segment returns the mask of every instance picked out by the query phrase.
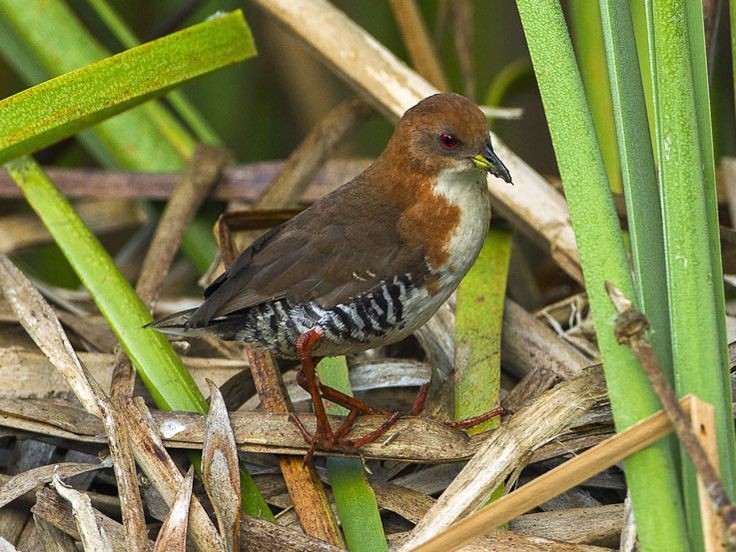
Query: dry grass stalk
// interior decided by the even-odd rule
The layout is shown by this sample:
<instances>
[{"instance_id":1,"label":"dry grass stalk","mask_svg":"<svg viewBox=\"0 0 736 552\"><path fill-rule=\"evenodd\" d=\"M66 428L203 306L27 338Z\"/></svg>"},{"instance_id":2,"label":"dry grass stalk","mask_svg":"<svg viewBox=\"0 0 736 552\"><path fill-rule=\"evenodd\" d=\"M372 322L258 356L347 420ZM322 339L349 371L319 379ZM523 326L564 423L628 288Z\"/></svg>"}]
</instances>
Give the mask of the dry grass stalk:
<instances>
[{"instance_id":1,"label":"dry grass stalk","mask_svg":"<svg viewBox=\"0 0 736 552\"><path fill-rule=\"evenodd\" d=\"M406 47L413 66L417 72L439 90L448 92L450 88L435 49L432 44L423 19L415 0L391 0L390 5L399 28L404 43Z\"/></svg>"},{"instance_id":2,"label":"dry grass stalk","mask_svg":"<svg viewBox=\"0 0 736 552\"><path fill-rule=\"evenodd\" d=\"M126 537L133 550L142 550L147 539L144 513L137 482L134 460L129 446L126 428L110 400L80 362L66 336L58 319L49 305L21 272L4 256L0 256L0 284L7 299L24 328L52 363L63 375L86 410L102 420L114 462L114 468L121 500Z\"/></svg>"},{"instance_id":3,"label":"dry grass stalk","mask_svg":"<svg viewBox=\"0 0 736 552\"><path fill-rule=\"evenodd\" d=\"M70 503L82 544L83 550L93 550L103 552L112 551L112 544L108 535L102 526L98 523L91 504L90 498L85 494L77 491L71 487L64 484L58 474L53 477L53 485L57 492ZM133 550L144 550L143 546Z\"/></svg>"},{"instance_id":4,"label":"dry grass stalk","mask_svg":"<svg viewBox=\"0 0 736 552\"><path fill-rule=\"evenodd\" d=\"M215 511L220 533L224 538L227 551L231 552L240 550L240 507L241 501L240 472L237 451L234 437L223 398L216 385L209 381L210 393L210 405L206 420L206 431L202 454L202 479Z\"/></svg>"},{"instance_id":5,"label":"dry grass stalk","mask_svg":"<svg viewBox=\"0 0 736 552\"><path fill-rule=\"evenodd\" d=\"M606 396L602 373L597 370L592 370L578 378L562 383L511 417L485 441L457 478L450 484L427 515L415 527L412 538L403 550L409 550L437 535L457 520L481 506L495 489L510 475L525 465L532 451L560 433L583 413Z\"/></svg>"},{"instance_id":6,"label":"dry grass stalk","mask_svg":"<svg viewBox=\"0 0 736 552\"><path fill-rule=\"evenodd\" d=\"M0 363L5 369L0 371L0 398L39 398L63 395L70 391L66 381L53 367L45 356L33 351L14 347L8 348L0 347ZM206 379L210 379L220 386L231 378L249 367L245 360L233 360L214 358L185 357L181 359L205 396L207 391ZM78 356L87 370L102 388L109 388L111 383L110 367L114 358L112 354L80 352Z\"/></svg>"},{"instance_id":7,"label":"dry grass stalk","mask_svg":"<svg viewBox=\"0 0 736 552\"><path fill-rule=\"evenodd\" d=\"M726 539L727 529L725 521L714 506L709 490L702 476L698 476L698 491L705 552L720 552L728 550L728 543ZM718 475L718 455L715 425L715 416L713 406L700 400L694 400L691 405L690 412L690 424L708 459Z\"/></svg>"},{"instance_id":8,"label":"dry grass stalk","mask_svg":"<svg viewBox=\"0 0 736 552\"><path fill-rule=\"evenodd\" d=\"M84 168L64 168L47 166L43 169L67 198L103 198L116 200L144 198L168 200L181 180L181 173L143 173ZM285 166L285 161L265 161L251 164L225 167L218 182L210 197L223 201L236 200L254 202ZM357 175L371 163L370 159L335 159L327 162L299 200L305 202L311 202ZM3 171L0 175L0 198L23 198L22 193L8 174ZM144 217L137 215L142 224Z\"/></svg>"},{"instance_id":9,"label":"dry grass stalk","mask_svg":"<svg viewBox=\"0 0 736 552\"><path fill-rule=\"evenodd\" d=\"M424 516L434 503L434 499L422 493L397 485L372 481L371 486L375 493L379 507L391 511L416 524Z\"/></svg>"},{"instance_id":10,"label":"dry grass stalk","mask_svg":"<svg viewBox=\"0 0 736 552\"><path fill-rule=\"evenodd\" d=\"M398 434L387 443L372 443L360 449L365 459L393 460L408 462L431 463L457 462L470 458L488 436L480 435L472 439L440 422L422 417L407 417L399 420L388 436ZM106 443L101 422L72 403L47 399L5 399L0 404L0 426L53 437L88 443ZM308 447L299 431L286 415L277 415L258 412L231 412L230 417L239 451L304 456ZM201 449L204 439L204 417L198 414L185 412L154 411L153 416L166 448ZM382 415L360 416L355 425L354 434L359 436L371 432L386 420ZM313 414L299 413L308 430L315 430L315 420ZM331 449L329 456L353 456L354 452L342 454ZM330 417L331 423L338 425L344 418ZM317 451L318 456L329 453Z\"/></svg>"},{"instance_id":11,"label":"dry grass stalk","mask_svg":"<svg viewBox=\"0 0 736 552\"><path fill-rule=\"evenodd\" d=\"M13 475L20 475L24 472L51 463L55 447L51 445L30 439L24 439L22 437L16 440L11 453L7 461L8 476L4 476L3 480L8 479ZM0 510L0 534L10 542L18 546L27 535L31 526L30 520L30 508L32 504L32 492L21 497L13 504Z\"/></svg>"},{"instance_id":12,"label":"dry grass stalk","mask_svg":"<svg viewBox=\"0 0 736 552\"><path fill-rule=\"evenodd\" d=\"M115 198L109 199L80 201L75 205L75 209L90 230L98 235L130 228L142 224L144 220L143 214L134 202L122 201ZM45 243L50 243L52 239L48 231L35 214L13 214L0 217L0 252L9 254L24 248ZM16 190L20 195L20 190L16 185ZM5 178L10 179L6 174Z\"/></svg>"},{"instance_id":13,"label":"dry grass stalk","mask_svg":"<svg viewBox=\"0 0 736 552\"><path fill-rule=\"evenodd\" d=\"M178 492L169 513L161 526L154 548L154 552L186 552L186 538L188 525L190 504L194 478L194 471L191 466L184 481Z\"/></svg>"},{"instance_id":14,"label":"dry grass stalk","mask_svg":"<svg viewBox=\"0 0 736 552\"><path fill-rule=\"evenodd\" d=\"M164 447L159 434L144 402L139 398L121 402L122 411L128 421L130 428L129 432L135 456L138 464L169 507L173 507L179 490L184 483L184 477ZM189 510L189 531L193 542L199 551L225 551L225 544L198 499L192 498Z\"/></svg>"},{"instance_id":15,"label":"dry grass stalk","mask_svg":"<svg viewBox=\"0 0 736 552\"><path fill-rule=\"evenodd\" d=\"M514 301L506 299L502 332L502 358L504 367L518 377L524 377L534 369L543 368L551 372L561 379L568 379L579 376L589 364L581 354L547 326L529 313Z\"/></svg>"},{"instance_id":16,"label":"dry grass stalk","mask_svg":"<svg viewBox=\"0 0 736 552\"><path fill-rule=\"evenodd\" d=\"M307 536L300 532L289 529L261 519L244 516L244 522L241 526L241 542L247 542L250 548L262 552L282 552L286 550L298 550L302 552L340 552L342 549L320 540ZM43 488L37 495L37 502L31 511L76 540L79 540L79 535L73 520L71 508L53 489ZM95 510L95 515L104 529L111 538L114 552L129 552L121 525L103 514ZM148 549L152 551L153 543L148 540ZM190 529L192 521L190 518Z\"/></svg>"},{"instance_id":17,"label":"dry grass stalk","mask_svg":"<svg viewBox=\"0 0 736 552\"><path fill-rule=\"evenodd\" d=\"M0 489L0 508L23 495L31 491L40 485L51 482L55 474L60 478L66 478L96 470L108 468L112 466L111 458L109 457L99 464L70 463L56 464L51 464L24 471L13 477L4 483Z\"/></svg>"},{"instance_id":18,"label":"dry grass stalk","mask_svg":"<svg viewBox=\"0 0 736 552\"><path fill-rule=\"evenodd\" d=\"M61 531L38 516L33 516L35 526L41 543L47 552L79 552L73 539Z\"/></svg>"},{"instance_id":19,"label":"dry grass stalk","mask_svg":"<svg viewBox=\"0 0 736 552\"><path fill-rule=\"evenodd\" d=\"M526 535L537 535L564 542L593 544L602 546L617 547L624 520L624 504L609 504L600 506L577 508L526 514L509 521L509 529L515 532Z\"/></svg>"},{"instance_id":20,"label":"dry grass stalk","mask_svg":"<svg viewBox=\"0 0 736 552\"><path fill-rule=\"evenodd\" d=\"M491 527L496 527L561 493L583 482L595 474L668 435L673 430L665 414L661 412L641 421L622 432L541 476L517 490L501 498L486 508L457 523L448 530L414 548L416 552L444 551L457 549L463 544L482 534ZM692 397L688 396L680 401L683 408L689 411Z\"/></svg>"},{"instance_id":21,"label":"dry grass stalk","mask_svg":"<svg viewBox=\"0 0 736 552\"><path fill-rule=\"evenodd\" d=\"M136 292L143 302L149 306L155 302L185 232L199 208L216 184L223 168L232 156L226 149L199 143L176 189L167 202L143 262L140 275L136 287Z\"/></svg>"},{"instance_id":22,"label":"dry grass stalk","mask_svg":"<svg viewBox=\"0 0 736 552\"><path fill-rule=\"evenodd\" d=\"M604 548L597 546L581 544L573 544L555 541L540 537L521 535L512 531L504 530L491 531L469 543L462 545L458 550L462 552L486 552L490 551L497 552L610 552L610 548ZM400 533L387 536L391 551L402 550L410 537L410 533Z\"/></svg>"},{"instance_id":23,"label":"dry grass stalk","mask_svg":"<svg viewBox=\"0 0 736 552\"><path fill-rule=\"evenodd\" d=\"M288 207L296 203L316 176L331 152L344 141L346 137L375 112L365 101L358 99L345 101L337 106L313 128L290 155L277 175L262 194L256 200L253 205L253 209L272 209Z\"/></svg>"},{"instance_id":24,"label":"dry grass stalk","mask_svg":"<svg viewBox=\"0 0 736 552\"><path fill-rule=\"evenodd\" d=\"M470 0L455 0L450 5L450 12L452 19L454 44L459 68L462 77L463 87L463 93L472 100L475 101L475 87L476 83L475 78L475 56L473 50L474 24L473 15L473 6Z\"/></svg>"},{"instance_id":25,"label":"dry grass stalk","mask_svg":"<svg viewBox=\"0 0 736 552\"><path fill-rule=\"evenodd\" d=\"M63 499L59 495L53 488L45 487L36 494L36 503L32 509L33 514L44 520L73 539L79 541L81 537L74 521L71 505ZM130 545L126 543L124 530L122 525L97 510L93 510L97 522L111 540L113 552L130 552ZM148 551L153 549L153 542L147 541L144 550Z\"/></svg>"}]
</instances>

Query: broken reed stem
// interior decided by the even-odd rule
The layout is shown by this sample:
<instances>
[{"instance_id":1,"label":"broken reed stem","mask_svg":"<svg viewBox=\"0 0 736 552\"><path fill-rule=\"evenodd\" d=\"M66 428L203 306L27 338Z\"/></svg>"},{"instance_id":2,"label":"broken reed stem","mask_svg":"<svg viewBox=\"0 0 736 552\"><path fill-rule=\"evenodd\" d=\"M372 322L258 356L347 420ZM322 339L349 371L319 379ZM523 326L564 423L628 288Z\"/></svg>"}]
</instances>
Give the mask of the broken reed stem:
<instances>
[{"instance_id":1,"label":"broken reed stem","mask_svg":"<svg viewBox=\"0 0 736 552\"><path fill-rule=\"evenodd\" d=\"M660 440L672 431L671 423L661 411L634 424L624 431L613 436L506 495L484 508L453 524L444 532L412 548L412 552L446 552L457 549L476 538L576 486L634 453ZM689 397L682 400L685 405L689 405Z\"/></svg>"},{"instance_id":2,"label":"broken reed stem","mask_svg":"<svg viewBox=\"0 0 736 552\"><path fill-rule=\"evenodd\" d=\"M682 410L672 387L661 369L646 335L649 325L645 316L634 307L632 302L617 288L608 281L605 286L618 315L614 331L618 342L632 349L635 354L661 403L664 411L671 422L678 437L694 466L705 488L708 492L713 506L726 522L731 540L736 540L736 508L728 496L713 465L708 459L706 452L695 434L687 415Z\"/></svg>"},{"instance_id":3,"label":"broken reed stem","mask_svg":"<svg viewBox=\"0 0 736 552\"><path fill-rule=\"evenodd\" d=\"M704 548L705 552L721 552L728 549L726 523L713 506L708 490L705 485L702 478L698 477L698 495ZM694 397L691 403L689 413L691 426L717 473L719 472L718 442L716 428L715 411L713 406Z\"/></svg>"},{"instance_id":4,"label":"broken reed stem","mask_svg":"<svg viewBox=\"0 0 736 552\"><path fill-rule=\"evenodd\" d=\"M196 149L176 189L168 201L160 218L144 260L136 287L136 291L143 302L150 307L156 300L186 230L195 216L197 211L217 183L221 172L231 157L230 151L220 147L199 144Z\"/></svg>"}]
</instances>

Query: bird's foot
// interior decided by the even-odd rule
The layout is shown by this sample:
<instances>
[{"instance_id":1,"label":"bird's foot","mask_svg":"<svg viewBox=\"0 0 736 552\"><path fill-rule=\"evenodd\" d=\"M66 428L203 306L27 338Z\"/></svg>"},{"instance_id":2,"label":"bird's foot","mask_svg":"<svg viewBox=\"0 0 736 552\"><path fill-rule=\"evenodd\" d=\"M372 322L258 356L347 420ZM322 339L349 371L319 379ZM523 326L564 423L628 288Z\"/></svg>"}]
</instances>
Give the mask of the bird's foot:
<instances>
[{"instance_id":1,"label":"bird's foot","mask_svg":"<svg viewBox=\"0 0 736 552\"><path fill-rule=\"evenodd\" d=\"M502 415L505 413L505 409L499 406L499 407L493 409L480 415L475 416L454 422L449 422L446 424L455 429L467 429L478 425L489 420Z\"/></svg>"},{"instance_id":2,"label":"bird's foot","mask_svg":"<svg viewBox=\"0 0 736 552\"><path fill-rule=\"evenodd\" d=\"M454 422L448 422L447 425L454 429L458 430L471 428L484 422L501 415L505 412L504 407L498 407L483 414ZM429 381L421 386L419 391L415 399L411 412L412 416L420 416L429 390Z\"/></svg>"},{"instance_id":3,"label":"bird's foot","mask_svg":"<svg viewBox=\"0 0 736 552\"><path fill-rule=\"evenodd\" d=\"M312 433L308 430L300 418L295 414L290 414L289 419L296 425L305 441L310 445L303 462L307 464L312 462L316 450L328 451L355 452L361 447L370 443L374 442L391 428L402 415L398 412L390 413L383 423L367 434L358 438L347 438L347 434L351 431L360 412L352 409L341 425L334 431L322 431L318 425L316 432Z\"/></svg>"}]
</instances>

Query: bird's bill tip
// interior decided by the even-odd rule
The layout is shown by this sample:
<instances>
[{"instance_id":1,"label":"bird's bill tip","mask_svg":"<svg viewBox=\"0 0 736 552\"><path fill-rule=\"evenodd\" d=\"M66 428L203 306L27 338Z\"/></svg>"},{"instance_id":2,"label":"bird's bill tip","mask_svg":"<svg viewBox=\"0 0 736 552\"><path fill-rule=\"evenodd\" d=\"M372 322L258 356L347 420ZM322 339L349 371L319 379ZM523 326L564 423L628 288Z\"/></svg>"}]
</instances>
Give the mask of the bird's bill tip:
<instances>
[{"instance_id":1,"label":"bird's bill tip","mask_svg":"<svg viewBox=\"0 0 736 552\"><path fill-rule=\"evenodd\" d=\"M509 171L493 150L489 143L482 154L478 154L470 158L477 167L486 171L503 180L508 183L512 184L512 179Z\"/></svg>"}]
</instances>

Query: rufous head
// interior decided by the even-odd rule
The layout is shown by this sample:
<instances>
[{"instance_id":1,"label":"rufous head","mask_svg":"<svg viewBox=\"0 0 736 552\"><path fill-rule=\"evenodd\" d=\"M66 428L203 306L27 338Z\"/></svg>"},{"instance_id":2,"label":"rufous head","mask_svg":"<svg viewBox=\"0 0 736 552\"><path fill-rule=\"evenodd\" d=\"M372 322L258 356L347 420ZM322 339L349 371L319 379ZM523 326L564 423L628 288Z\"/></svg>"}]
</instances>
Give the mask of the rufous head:
<instances>
[{"instance_id":1,"label":"rufous head","mask_svg":"<svg viewBox=\"0 0 736 552\"><path fill-rule=\"evenodd\" d=\"M398 123L394 133L387 147L386 154L391 157L398 156L408 160L413 170L428 174L439 174L445 170L462 171L485 170L511 184L511 177L508 170L497 156L493 150L485 116L475 104L461 95L452 93L443 93L428 97L406 111Z\"/></svg>"}]
</instances>

